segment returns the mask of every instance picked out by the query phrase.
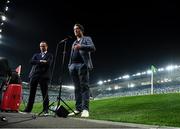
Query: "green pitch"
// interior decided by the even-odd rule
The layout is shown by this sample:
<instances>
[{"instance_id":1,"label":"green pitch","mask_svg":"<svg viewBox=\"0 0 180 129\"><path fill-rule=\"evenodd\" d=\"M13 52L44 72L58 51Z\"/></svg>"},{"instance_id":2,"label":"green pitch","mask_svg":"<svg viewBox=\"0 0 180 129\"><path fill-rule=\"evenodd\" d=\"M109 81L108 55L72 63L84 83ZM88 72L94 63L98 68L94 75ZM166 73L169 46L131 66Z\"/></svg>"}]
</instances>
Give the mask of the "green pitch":
<instances>
[{"instance_id":1,"label":"green pitch","mask_svg":"<svg viewBox=\"0 0 180 129\"><path fill-rule=\"evenodd\" d=\"M98 100L91 100L90 105L90 115L89 119L108 120L108 121L125 122L133 123L148 124L164 126L175 126L180 127L180 94L178 93L173 93L171 94L150 95L143 96L127 97L119 97L106 99ZM33 112L40 112L42 109L42 103L38 103L34 105ZM72 102L66 102L70 107L74 108L74 101L70 101ZM21 108L22 110L24 107L22 103Z\"/></svg>"}]
</instances>

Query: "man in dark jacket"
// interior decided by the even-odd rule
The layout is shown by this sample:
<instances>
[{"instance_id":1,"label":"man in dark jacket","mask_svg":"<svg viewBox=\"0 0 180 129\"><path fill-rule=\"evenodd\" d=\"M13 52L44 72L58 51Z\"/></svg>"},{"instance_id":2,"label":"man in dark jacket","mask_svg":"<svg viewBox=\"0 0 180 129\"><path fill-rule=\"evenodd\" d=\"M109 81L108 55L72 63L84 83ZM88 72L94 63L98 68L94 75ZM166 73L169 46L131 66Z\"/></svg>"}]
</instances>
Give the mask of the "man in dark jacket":
<instances>
[{"instance_id":1,"label":"man in dark jacket","mask_svg":"<svg viewBox=\"0 0 180 129\"><path fill-rule=\"evenodd\" d=\"M27 106L24 111L25 112L31 112L31 110L32 110L35 98L35 96L38 84L40 85L41 93L42 91L43 101L43 110L46 115L48 112L49 99L48 94L48 85L50 78L50 67L52 63L53 59L53 55L46 50L48 50L48 46L47 42L43 41L40 44L40 51L42 52L34 54L30 62L32 64L32 68L29 75L30 81L30 93Z\"/></svg>"},{"instance_id":2,"label":"man in dark jacket","mask_svg":"<svg viewBox=\"0 0 180 129\"><path fill-rule=\"evenodd\" d=\"M82 25L80 24L75 24L74 27L74 33L77 39L73 44L72 47L70 59L69 64L69 69L71 77L75 87L75 91L76 109L73 113L70 113L69 116L74 115L75 115L74 112L76 113L81 113L81 117L89 117L89 98L90 94L89 87L89 71L93 69L93 67L91 57L91 52L95 51L95 47L91 38L92 37L86 36L84 36L84 29Z\"/></svg>"}]
</instances>

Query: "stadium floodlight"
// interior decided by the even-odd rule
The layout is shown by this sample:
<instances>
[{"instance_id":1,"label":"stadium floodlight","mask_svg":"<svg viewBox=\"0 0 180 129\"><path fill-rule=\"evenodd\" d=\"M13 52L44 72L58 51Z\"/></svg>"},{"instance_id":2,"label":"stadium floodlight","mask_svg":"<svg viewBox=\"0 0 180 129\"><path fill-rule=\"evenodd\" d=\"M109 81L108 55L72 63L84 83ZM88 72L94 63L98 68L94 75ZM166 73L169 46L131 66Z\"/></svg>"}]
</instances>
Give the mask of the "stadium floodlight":
<instances>
[{"instance_id":1,"label":"stadium floodlight","mask_svg":"<svg viewBox=\"0 0 180 129\"><path fill-rule=\"evenodd\" d=\"M6 21L7 18L3 15L1 17L2 21Z\"/></svg>"},{"instance_id":2,"label":"stadium floodlight","mask_svg":"<svg viewBox=\"0 0 180 129\"><path fill-rule=\"evenodd\" d=\"M6 11L8 11L8 7L6 5L5 10Z\"/></svg>"},{"instance_id":3,"label":"stadium floodlight","mask_svg":"<svg viewBox=\"0 0 180 129\"><path fill-rule=\"evenodd\" d=\"M158 70L159 72L164 71L164 68L159 68Z\"/></svg>"},{"instance_id":4,"label":"stadium floodlight","mask_svg":"<svg viewBox=\"0 0 180 129\"><path fill-rule=\"evenodd\" d=\"M121 78L125 79L129 79L131 77L129 75L125 75Z\"/></svg>"},{"instance_id":5,"label":"stadium floodlight","mask_svg":"<svg viewBox=\"0 0 180 129\"><path fill-rule=\"evenodd\" d=\"M146 73L147 72L142 72L141 75L145 75Z\"/></svg>"},{"instance_id":6,"label":"stadium floodlight","mask_svg":"<svg viewBox=\"0 0 180 129\"><path fill-rule=\"evenodd\" d=\"M109 82L111 82L111 79L106 80Z\"/></svg>"},{"instance_id":7,"label":"stadium floodlight","mask_svg":"<svg viewBox=\"0 0 180 129\"><path fill-rule=\"evenodd\" d=\"M140 72L135 75L137 76L141 76L141 73Z\"/></svg>"},{"instance_id":8,"label":"stadium floodlight","mask_svg":"<svg viewBox=\"0 0 180 129\"><path fill-rule=\"evenodd\" d=\"M151 70L146 70L148 71L145 73L150 74L153 72Z\"/></svg>"},{"instance_id":9,"label":"stadium floodlight","mask_svg":"<svg viewBox=\"0 0 180 129\"><path fill-rule=\"evenodd\" d=\"M96 84L101 85L103 84L103 81L97 81L99 82Z\"/></svg>"},{"instance_id":10,"label":"stadium floodlight","mask_svg":"<svg viewBox=\"0 0 180 129\"><path fill-rule=\"evenodd\" d=\"M123 78L121 77L118 78L119 80Z\"/></svg>"},{"instance_id":11,"label":"stadium floodlight","mask_svg":"<svg viewBox=\"0 0 180 129\"><path fill-rule=\"evenodd\" d=\"M111 91L113 89L110 87L105 90Z\"/></svg>"},{"instance_id":12,"label":"stadium floodlight","mask_svg":"<svg viewBox=\"0 0 180 129\"><path fill-rule=\"evenodd\" d=\"M7 0L7 3L11 3L9 2L11 1Z\"/></svg>"},{"instance_id":13,"label":"stadium floodlight","mask_svg":"<svg viewBox=\"0 0 180 129\"><path fill-rule=\"evenodd\" d=\"M175 69L176 68L172 65L170 65L166 67L167 72L168 71L171 71Z\"/></svg>"},{"instance_id":14,"label":"stadium floodlight","mask_svg":"<svg viewBox=\"0 0 180 129\"><path fill-rule=\"evenodd\" d=\"M171 82L173 80L166 78L164 78L164 82Z\"/></svg>"},{"instance_id":15,"label":"stadium floodlight","mask_svg":"<svg viewBox=\"0 0 180 129\"><path fill-rule=\"evenodd\" d=\"M116 90L120 89L121 87L117 85L115 85L114 88Z\"/></svg>"},{"instance_id":16,"label":"stadium floodlight","mask_svg":"<svg viewBox=\"0 0 180 129\"><path fill-rule=\"evenodd\" d=\"M135 87L135 84L134 83L130 83L130 85L128 82L128 87L131 88Z\"/></svg>"},{"instance_id":17,"label":"stadium floodlight","mask_svg":"<svg viewBox=\"0 0 180 129\"><path fill-rule=\"evenodd\" d=\"M135 74L132 75L133 77L137 75Z\"/></svg>"},{"instance_id":18,"label":"stadium floodlight","mask_svg":"<svg viewBox=\"0 0 180 129\"><path fill-rule=\"evenodd\" d=\"M169 82L169 79L168 78L164 78L164 82Z\"/></svg>"},{"instance_id":19,"label":"stadium floodlight","mask_svg":"<svg viewBox=\"0 0 180 129\"><path fill-rule=\"evenodd\" d=\"M0 29L0 34L2 31L2 29Z\"/></svg>"},{"instance_id":20,"label":"stadium floodlight","mask_svg":"<svg viewBox=\"0 0 180 129\"><path fill-rule=\"evenodd\" d=\"M177 69L178 67L178 65L175 65L174 68Z\"/></svg>"}]
</instances>

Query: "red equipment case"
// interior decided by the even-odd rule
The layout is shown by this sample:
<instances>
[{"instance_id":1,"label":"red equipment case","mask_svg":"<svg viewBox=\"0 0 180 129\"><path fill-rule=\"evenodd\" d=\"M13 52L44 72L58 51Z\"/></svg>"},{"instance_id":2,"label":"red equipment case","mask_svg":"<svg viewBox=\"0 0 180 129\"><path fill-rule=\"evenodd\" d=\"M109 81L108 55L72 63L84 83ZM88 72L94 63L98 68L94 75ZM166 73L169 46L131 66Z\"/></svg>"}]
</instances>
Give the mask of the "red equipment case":
<instances>
[{"instance_id":1,"label":"red equipment case","mask_svg":"<svg viewBox=\"0 0 180 129\"><path fill-rule=\"evenodd\" d=\"M6 87L8 88L4 91L1 104L1 110L6 111L19 111L19 107L21 103L22 99L22 85L20 84L10 84Z\"/></svg>"}]
</instances>

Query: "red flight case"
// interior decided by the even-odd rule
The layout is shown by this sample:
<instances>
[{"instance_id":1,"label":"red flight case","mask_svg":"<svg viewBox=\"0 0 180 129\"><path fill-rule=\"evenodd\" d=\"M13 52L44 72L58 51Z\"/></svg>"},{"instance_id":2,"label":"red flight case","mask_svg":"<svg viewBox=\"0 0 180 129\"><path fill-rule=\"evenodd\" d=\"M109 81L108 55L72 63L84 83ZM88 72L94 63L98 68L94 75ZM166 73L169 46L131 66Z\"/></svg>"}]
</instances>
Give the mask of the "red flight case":
<instances>
[{"instance_id":1,"label":"red flight case","mask_svg":"<svg viewBox=\"0 0 180 129\"><path fill-rule=\"evenodd\" d=\"M22 85L20 84L10 84L6 87L8 88L4 91L1 104L1 107L0 107L2 111L19 111L19 107L21 103L22 99Z\"/></svg>"}]
</instances>

